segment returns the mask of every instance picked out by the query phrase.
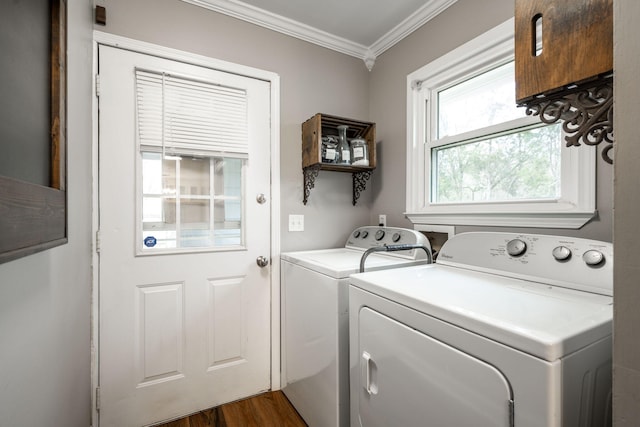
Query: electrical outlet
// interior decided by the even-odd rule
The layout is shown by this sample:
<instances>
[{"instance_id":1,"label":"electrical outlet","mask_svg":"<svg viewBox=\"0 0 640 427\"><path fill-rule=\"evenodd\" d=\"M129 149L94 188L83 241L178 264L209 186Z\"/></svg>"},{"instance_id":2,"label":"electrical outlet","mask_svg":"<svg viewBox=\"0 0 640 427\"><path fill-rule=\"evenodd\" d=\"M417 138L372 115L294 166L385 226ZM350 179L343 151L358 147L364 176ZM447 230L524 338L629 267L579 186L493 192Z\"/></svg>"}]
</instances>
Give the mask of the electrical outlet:
<instances>
[{"instance_id":1,"label":"electrical outlet","mask_svg":"<svg viewBox=\"0 0 640 427\"><path fill-rule=\"evenodd\" d=\"M295 231L304 231L304 215L289 215L289 230L290 232Z\"/></svg>"},{"instance_id":2,"label":"electrical outlet","mask_svg":"<svg viewBox=\"0 0 640 427\"><path fill-rule=\"evenodd\" d=\"M379 216L378 225L384 227L386 227L387 222L385 214L380 214Z\"/></svg>"}]
</instances>

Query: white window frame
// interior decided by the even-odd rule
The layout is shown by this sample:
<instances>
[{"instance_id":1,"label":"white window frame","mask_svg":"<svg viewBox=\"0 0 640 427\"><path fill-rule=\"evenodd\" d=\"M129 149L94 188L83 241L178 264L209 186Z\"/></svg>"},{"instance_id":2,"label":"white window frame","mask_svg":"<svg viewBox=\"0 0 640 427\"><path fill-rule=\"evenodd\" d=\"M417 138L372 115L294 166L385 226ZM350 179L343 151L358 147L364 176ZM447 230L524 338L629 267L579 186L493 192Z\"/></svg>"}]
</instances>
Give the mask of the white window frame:
<instances>
[{"instance_id":1,"label":"white window frame","mask_svg":"<svg viewBox=\"0 0 640 427\"><path fill-rule=\"evenodd\" d=\"M514 21L511 19L424 66L407 76L407 173L406 216L415 224L529 227L578 229L595 216L596 186L595 168L596 158L595 147L585 146L577 147L562 147L561 174L561 195L558 199L499 202L449 203L432 203L430 199L431 177L431 149L446 143L446 139L435 142L437 112L430 100L437 92L470 74L485 71L513 60L514 56ZM520 126L531 125L540 121L538 116L519 119L508 123ZM503 129L505 124L494 125L495 131Z\"/></svg>"}]
</instances>

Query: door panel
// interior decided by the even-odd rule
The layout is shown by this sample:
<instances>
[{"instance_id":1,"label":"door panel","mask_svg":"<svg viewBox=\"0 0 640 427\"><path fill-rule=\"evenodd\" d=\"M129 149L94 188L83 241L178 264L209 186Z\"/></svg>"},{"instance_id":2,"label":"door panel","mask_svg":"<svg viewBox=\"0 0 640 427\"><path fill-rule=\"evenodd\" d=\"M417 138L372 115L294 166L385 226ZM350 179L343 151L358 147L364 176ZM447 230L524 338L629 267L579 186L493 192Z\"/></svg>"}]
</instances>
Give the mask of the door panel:
<instances>
[{"instance_id":1,"label":"door panel","mask_svg":"<svg viewBox=\"0 0 640 427\"><path fill-rule=\"evenodd\" d=\"M141 426L181 416L257 393L270 388L270 266L261 268L255 263L258 256L270 257L270 86L266 82L111 47L100 46L99 151L100 256L99 291L99 348L100 426ZM192 78L247 91L249 154L242 162L242 179L234 178L232 191L224 180L224 155L215 158L167 156L159 171L164 179L183 167L182 183L177 177L178 194L168 194L166 188L158 191L142 177L143 153L136 139L135 71L137 67ZM162 238L152 227L164 226L177 218L183 220L182 246L196 245L179 250L151 250ZM143 212L143 200L156 197L162 207ZM264 194L268 202L261 204L255 202L258 193ZM201 245L203 229L207 234L209 245ZM228 161L229 169L237 170L239 162ZM181 207L171 210L179 196ZM211 196L202 195L211 188Z\"/></svg>"},{"instance_id":2,"label":"door panel","mask_svg":"<svg viewBox=\"0 0 640 427\"><path fill-rule=\"evenodd\" d=\"M245 343L247 338L244 333L246 326L243 321L243 277L209 280L210 316L208 341L209 369L218 369L230 364L246 362L246 348Z\"/></svg>"},{"instance_id":3,"label":"door panel","mask_svg":"<svg viewBox=\"0 0 640 427\"><path fill-rule=\"evenodd\" d=\"M136 286L135 318L136 334L135 341L137 353L138 371L137 375L140 387L155 382L184 377L184 342L185 332L183 303L184 291L184 283L170 283L166 284L144 285Z\"/></svg>"},{"instance_id":4,"label":"door panel","mask_svg":"<svg viewBox=\"0 0 640 427\"><path fill-rule=\"evenodd\" d=\"M360 381L356 396L350 396L358 400L358 410L360 425L364 427L384 427L393 425L407 427L419 427L427 425L431 427L508 427L510 423L511 388L507 380L495 367L366 307L359 312L359 346L355 350L359 352L360 376L350 381Z\"/></svg>"}]
</instances>

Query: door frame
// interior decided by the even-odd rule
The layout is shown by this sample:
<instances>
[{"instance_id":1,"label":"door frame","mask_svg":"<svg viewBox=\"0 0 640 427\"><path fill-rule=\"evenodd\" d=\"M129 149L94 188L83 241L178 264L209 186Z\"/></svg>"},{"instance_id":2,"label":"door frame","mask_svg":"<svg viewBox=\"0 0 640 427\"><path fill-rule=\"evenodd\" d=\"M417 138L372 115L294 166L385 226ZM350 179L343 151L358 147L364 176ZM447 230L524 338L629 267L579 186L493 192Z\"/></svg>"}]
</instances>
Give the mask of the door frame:
<instances>
[{"instance_id":1,"label":"door frame","mask_svg":"<svg viewBox=\"0 0 640 427\"><path fill-rule=\"evenodd\" d=\"M92 266L92 316L91 335L92 371L91 375L92 389L92 426L97 427L99 423L98 412L99 398L98 393L99 375L99 259L97 246L99 226L99 166L98 159L99 117L96 78L98 71L98 47L102 45L115 47L139 53L192 64L270 82L270 119L271 131L270 135L271 199L270 244L271 256L271 274L270 279L271 293L271 326L271 361L270 366L271 390L281 389L280 356L281 339L280 332L280 209L280 76L276 73L208 57L99 31L93 31L93 68L92 129L92 227L93 237Z\"/></svg>"}]
</instances>

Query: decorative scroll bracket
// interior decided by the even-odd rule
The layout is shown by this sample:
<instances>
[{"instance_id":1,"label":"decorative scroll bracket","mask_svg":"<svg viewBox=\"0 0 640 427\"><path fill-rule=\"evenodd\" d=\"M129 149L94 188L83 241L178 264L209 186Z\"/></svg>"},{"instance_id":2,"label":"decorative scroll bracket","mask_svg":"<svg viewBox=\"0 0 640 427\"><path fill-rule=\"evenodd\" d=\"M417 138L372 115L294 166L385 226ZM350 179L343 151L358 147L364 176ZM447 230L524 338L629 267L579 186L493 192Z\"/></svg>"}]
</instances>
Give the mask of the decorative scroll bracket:
<instances>
[{"instance_id":1,"label":"decorative scroll bracket","mask_svg":"<svg viewBox=\"0 0 640 427\"><path fill-rule=\"evenodd\" d=\"M522 104L526 109L527 115L539 115L542 122L552 124L563 119L563 129L566 134L565 138L567 146L580 146L581 142L587 145L595 146L604 141L609 144L602 150L602 157L607 163L612 164L614 159L608 154L613 147L613 75L609 74L587 85L577 86L557 93L527 101Z\"/></svg>"},{"instance_id":2,"label":"decorative scroll bracket","mask_svg":"<svg viewBox=\"0 0 640 427\"><path fill-rule=\"evenodd\" d=\"M362 191L366 190L366 182L370 179L371 175L371 171L363 171L361 172L357 172L352 174L353 182L353 205L355 206L360 195Z\"/></svg>"},{"instance_id":3,"label":"decorative scroll bracket","mask_svg":"<svg viewBox=\"0 0 640 427\"><path fill-rule=\"evenodd\" d=\"M303 204L306 205L310 195L311 189L314 189L315 181L321 169L321 164L317 164L303 168L304 193L303 200ZM352 204L355 206L360 195L366 188L366 182L371 178L372 171L366 170L368 171L354 172L352 174L353 188L353 195Z\"/></svg>"},{"instance_id":4,"label":"decorative scroll bracket","mask_svg":"<svg viewBox=\"0 0 640 427\"><path fill-rule=\"evenodd\" d=\"M303 198L303 204L306 205L308 201L310 194L311 189L314 188L315 180L319 173L320 169L320 164L318 164L303 168L304 195Z\"/></svg>"}]
</instances>

